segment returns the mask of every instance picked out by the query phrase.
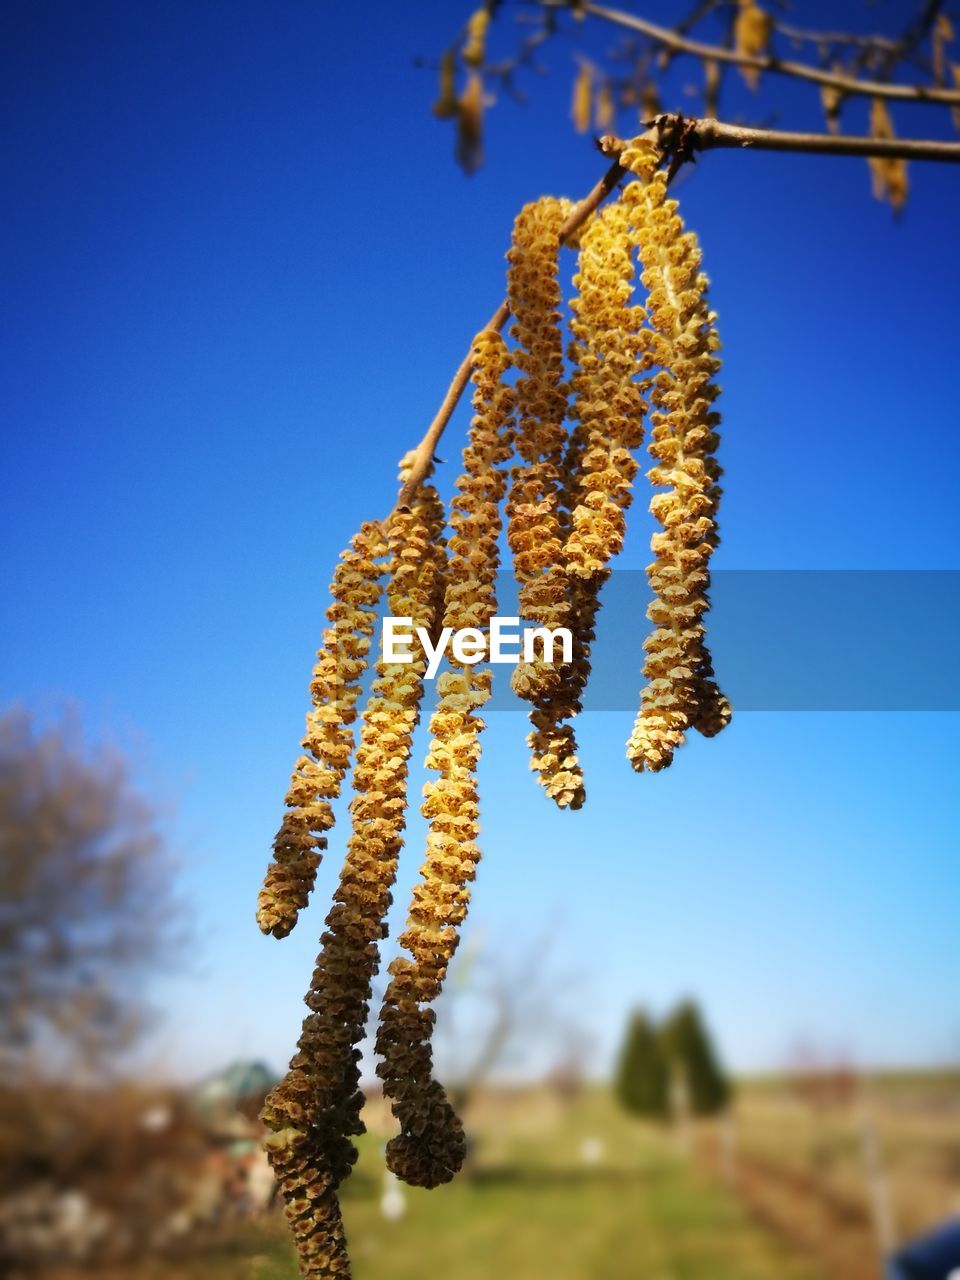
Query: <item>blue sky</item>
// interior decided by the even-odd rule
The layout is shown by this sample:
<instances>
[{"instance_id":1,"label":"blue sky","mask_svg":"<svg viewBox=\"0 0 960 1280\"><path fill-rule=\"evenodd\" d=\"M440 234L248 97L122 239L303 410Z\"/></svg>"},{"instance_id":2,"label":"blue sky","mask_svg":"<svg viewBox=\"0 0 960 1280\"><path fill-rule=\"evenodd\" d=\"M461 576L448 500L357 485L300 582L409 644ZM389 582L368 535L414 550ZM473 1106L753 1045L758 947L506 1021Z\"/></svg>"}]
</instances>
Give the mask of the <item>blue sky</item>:
<instances>
[{"instance_id":1,"label":"blue sky","mask_svg":"<svg viewBox=\"0 0 960 1280\"><path fill-rule=\"evenodd\" d=\"M3 57L2 221L3 623L0 695L47 708L76 699L95 733L117 735L135 754L139 779L167 808L198 945L156 993L166 1013L150 1065L185 1076L251 1053L282 1066L297 1035L302 995L344 839L335 833L312 911L284 945L260 938L251 915L297 739L333 561L359 521L390 509L397 457L420 436L468 342L502 295L505 247L516 208L542 193L584 194L603 166L567 121L573 46L558 39L523 108L504 101L488 116L488 165L468 180L452 164L450 131L430 116L434 78L413 64L444 46L464 5L372 3L356 11L315 1L144 5L16 0L8 8ZM485 853L472 914L489 954L515 955L519 938L556 931L557 970L580 970L572 1014L594 1038L596 1064L608 1060L632 1002L661 1007L690 990L702 998L728 1059L739 1068L777 1066L801 1038L864 1062L917 1062L960 1058L955 715L743 713L720 739L691 742L666 775L634 777L621 754L631 712L588 714L580 728L590 799L580 814L555 814L528 776L520 713L491 715L483 764ZM957 569L956 232L960 171L913 165L911 199L899 225L871 198L865 163L718 152L676 185L687 221L700 233L725 347L723 568ZM784 125L820 128L816 94L787 85L774 89ZM897 111L899 132L942 134L949 126L929 107ZM622 565L642 568L651 526L640 501ZM423 824L415 816L401 873L400 904L419 863ZM923 628L923 614L907 599L889 627ZM869 17L896 31L905 8L881 3ZM744 89L732 86L730 119L753 109ZM866 108L849 104L846 127L861 131ZM676 64L676 86L697 80L692 64Z\"/></svg>"}]
</instances>

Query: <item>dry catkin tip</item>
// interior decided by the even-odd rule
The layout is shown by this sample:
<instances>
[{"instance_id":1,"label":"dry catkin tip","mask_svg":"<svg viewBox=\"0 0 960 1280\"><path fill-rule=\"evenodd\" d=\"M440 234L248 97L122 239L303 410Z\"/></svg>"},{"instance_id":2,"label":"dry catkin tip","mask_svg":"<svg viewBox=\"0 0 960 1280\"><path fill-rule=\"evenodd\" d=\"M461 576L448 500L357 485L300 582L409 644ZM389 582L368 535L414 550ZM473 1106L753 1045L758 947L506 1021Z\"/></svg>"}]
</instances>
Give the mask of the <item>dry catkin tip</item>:
<instances>
[{"instance_id":1,"label":"dry catkin tip","mask_svg":"<svg viewBox=\"0 0 960 1280\"><path fill-rule=\"evenodd\" d=\"M483 724L477 713L490 695L491 672L452 664L455 668L438 679L438 706L430 722L431 741L426 764L438 777L425 785L422 812L429 821L426 856L400 943L408 954L393 961L380 1016L376 1045L382 1060L377 1068L401 1131L387 1146L387 1162L392 1172L410 1184L431 1187L447 1181L460 1169L466 1152L462 1125L433 1074L431 1037L435 1014L429 1006L439 994L468 909L469 887L481 854L477 844L479 809L476 775ZM502 381L511 361L501 337L485 331L474 342L474 415L453 502L443 625L486 629L497 608L495 581L498 566L499 506L507 483L500 467L511 453L514 392Z\"/></svg>"},{"instance_id":2,"label":"dry catkin tip","mask_svg":"<svg viewBox=\"0 0 960 1280\"><path fill-rule=\"evenodd\" d=\"M281 1182L304 1276L348 1275L336 1191L357 1157L350 1136L362 1132L358 1063L372 980L379 964L379 950L405 824L407 771L413 731L419 718L425 661L415 650L413 662L388 666L381 661L362 718L353 782L352 829L346 857L306 1000L309 1011L287 1075L267 1098L262 1118L270 1131L265 1148ZM390 577L386 592L391 613L413 617L414 625L433 628L438 577L444 567L443 509L432 485L420 486L409 510L396 512L389 528Z\"/></svg>"},{"instance_id":3,"label":"dry catkin tip","mask_svg":"<svg viewBox=\"0 0 960 1280\"><path fill-rule=\"evenodd\" d=\"M332 803L338 796L353 751L353 725L382 586L386 547L379 524L364 523L340 558L331 587L332 602L326 613L328 622L311 681L312 710L308 713L302 746L306 753L298 758L285 800L286 812L274 842L274 854L258 899L257 921L262 931L280 938L289 934L307 903L327 841L325 833L335 824Z\"/></svg>"},{"instance_id":4,"label":"dry catkin tip","mask_svg":"<svg viewBox=\"0 0 960 1280\"><path fill-rule=\"evenodd\" d=\"M657 492L650 507L662 530L651 539L655 558L647 571L655 597L647 612L655 628L645 644L647 655L640 711L626 748L635 770L666 768L691 724L716 733L724 718L723 701L711 680L712 670L705 646L703 616L707 609L708 564L716 539L715 515L720 471L714 457L719 416L712 407L719 390L711 381L719 366L715 317L706 302L707 280L700 270L700 253L694 236L684 230L675 201L666 199L666 178L660 171L638 186L639 246L651 325L651 356L659 370L651 383L652 436L649 448L656 465L647 473ZM649 159L645 149L630 150L624 158L645 180L649 175Z\"/></svg>"}]
</instances>

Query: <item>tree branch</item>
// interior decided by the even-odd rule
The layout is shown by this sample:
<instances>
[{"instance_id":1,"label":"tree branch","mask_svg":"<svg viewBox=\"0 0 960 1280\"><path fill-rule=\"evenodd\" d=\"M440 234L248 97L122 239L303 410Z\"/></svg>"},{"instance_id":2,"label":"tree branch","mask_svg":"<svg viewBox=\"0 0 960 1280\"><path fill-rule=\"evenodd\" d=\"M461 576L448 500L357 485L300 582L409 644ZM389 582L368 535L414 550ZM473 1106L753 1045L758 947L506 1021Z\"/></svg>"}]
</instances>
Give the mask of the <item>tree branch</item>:
<instances>
[{"instance_id":1,"label":"tree branch","mask_svg":"<svg viewBox=\"0 0 960 1280\"><path fill-rule=\"evenodd\" d=\"M878 157L960 163L960 143L902 139L883 139L775 131L728 124L714 119L689 119L676 113L659 116L644 134L674 166L694 158L695 152L716 149L743 149L844 156ZM472 368L472 348L459 366L436 415L416 449L415 457L407 479L400 491L394 510L405 507L431 467L438 443L468 383ZM618 159L626 144L615 136L604 136L597 144L603 154L615 160L604 176L571 213L561 230L561 244L580 228L626 175ZM504 299L484 328L500 332L510 316L509 304Z\"/></svg>"},{"instance_id":2,"label":"tree branch","mask_svg":"<svg viewBox=\"0 0 960 1280\"><path fill-rule=\"evenodd\" d=\"M666 152L676 149L676 143L671 143L671 134L675 134L679 124L685 127L692 150L727 149L744 149L843 156L851 156L960 163L960 143L895 138L884 139L813 133L801 133L770 130L728 124L712 119L688 121L676 116L662 116L654 126L657 141Z\"/></svg>"},{"instance_id":3,"label":"tree branch","mask_svg":"<svg viewBox=\"0 0 960 1280\"><path fill-rule=\"evenodd\" d=\"M802 63L782 60L773 56L752 56L719 46L706 44L632 14L588 1L581 5L581 12L647 36L668 49L707 60L731 64L744 68L792 77L832 88L848 96L864 96L895 100L960 106L960 89L945 89L940 87L862 80ZM568 8L568 0L534 0L546 8Z\"/></svg>"}]
</instances>

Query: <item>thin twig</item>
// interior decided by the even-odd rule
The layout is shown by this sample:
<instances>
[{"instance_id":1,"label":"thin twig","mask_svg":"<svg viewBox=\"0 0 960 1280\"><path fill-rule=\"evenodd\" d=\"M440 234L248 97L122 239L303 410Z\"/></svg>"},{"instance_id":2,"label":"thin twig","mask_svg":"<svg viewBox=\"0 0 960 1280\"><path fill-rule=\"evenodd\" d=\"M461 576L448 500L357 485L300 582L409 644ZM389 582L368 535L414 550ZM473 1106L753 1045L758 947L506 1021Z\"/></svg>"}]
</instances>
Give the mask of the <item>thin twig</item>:
<instances>
[{"instance_id":1,"label":"thin twig","mask_svg":"<svg viewBox=\"0 0 960 1280\"><path fill-rule=\"evenodd\" d=\"M910 55L928 36L942 6L943 0L926 0L923 6L900 38L895 49L887 54L882 71L887 76L891 75L897 63Z\"/></svg>"},{"instance_id":2,"label":"thin twig","mask_svg":"<svg viewBox=\"0 0 960 1280\"><path fill-rule=\"evenodd\" d=\"M960 163L960 143L902 139L884 139L775 131L728 124L712 119L688 119L676 113L659 116L643 135L677 166L696 152L715 149L744 149L842 156L878 157ZM468 383L472 368L472 348L459 366L436 415L417 448L413 464L398 497L395 510L406 506L430 467L438 443ZM617 186L625 172L617 159L589 194L573 210L561 230L561 242L569 239ZM504 299L484 328L500 332L510 315L509 304ZM626 144L611 135L598 140L599 149L607 156L618 157Z\"/></svg>"},{"instance_id":3,"label":"thin twig","mask_svg":"<svg viewBox=\"0 0 960 1280\"><path fill-rule=\"evenodd\" d=\"M834 88L848 96L857 95L895 100L960 106L960 89L945 89L933 86L913 85L856 79L842 74L771 56L755 56L694 40L632 14L587 1L582 6L583 13L640 33L673 51L755 70L787 76ZM568 0L534 0L546 8L566 7Z\"/></svg>"},{"instance_id":4,"label":"thin twig","mask_svg":"<svg viewBox=\"0 0 960 1280\"><path fill-rule=\"evenodd\" d=\"M790 41L814 44L820 46L838 46L843 45L895 53L899 51L900 43L893 39L879 35L862 35L846 32L827 32L795 27L775 20L774 26L775 30Z\"/></svg>"},{"instance_id":5,"label":"thin twig","mask_svg":"<svg viewBox=\"0 0 960 1280\"><path fill-rule=\"evenodd\" d=\"M400 491L396 507L401 508L408 504L416 488L428 470L433 458L436 446L468 383L472 369L472 349L460 364L434 419L417 448L413 464L407 479ZM561 228L560 238L562 243L570 238L586 221L617 185L625 173L618 161L612 164L606 173L586 197L577 204ZM500 332L510 315L508 303L504 300L483 328Z\"/></svg>"}]
</instances>

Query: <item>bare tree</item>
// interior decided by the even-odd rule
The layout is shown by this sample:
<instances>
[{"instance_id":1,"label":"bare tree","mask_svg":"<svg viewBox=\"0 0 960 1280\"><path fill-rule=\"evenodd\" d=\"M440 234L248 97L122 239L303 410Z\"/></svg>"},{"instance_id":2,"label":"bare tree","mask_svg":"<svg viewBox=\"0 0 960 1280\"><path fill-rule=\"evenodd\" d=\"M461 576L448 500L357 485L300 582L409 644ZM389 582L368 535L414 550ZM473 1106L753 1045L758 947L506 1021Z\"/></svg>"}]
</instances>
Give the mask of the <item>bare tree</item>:
<instances>
[{"instance_id":1,"label":"bare tree","mask_svg":"<svg viewBox=\"0 0 960 1280\"><path fill-rule=\"evenodd\" d=\"M559 931L553 926L524 951L513 955L483 942L476 932L459 954L449 982L438 1001L435 1046L438 1073L447 1083L451 1100L458 1112L465 1112L499 1072L518 1066L525 1073L530 1069L524 1053L534 1043L541 1051L546 1078L561 1096L575 1094L592 1043L590 1034L578 1022L570 995L579 991L577 974L557 967L551 942ZM375 985L370 1006L375 1010L382 1001L383 979ZM464 1027L469 1024L469 1035L464 1035Z\"/></svg>"},{"instance_id":2,"label":"bare tree","mask_svg":"<svg viewBox=\"0 0 960 1280\"><path fill-rule=\"evenodd\" d=\"M0 1023L3 1046L0 1063L7 1072L55 1072L82 1062L98 1062L128 1046L145 1025L142 985L149 969L167 955L174 915L169 889L171 865L153 808L132 786L127 765L117 750L86 747L74 721L43 728L24 710L12 710L0 717Z\"/></svg>"}]
</instances>

